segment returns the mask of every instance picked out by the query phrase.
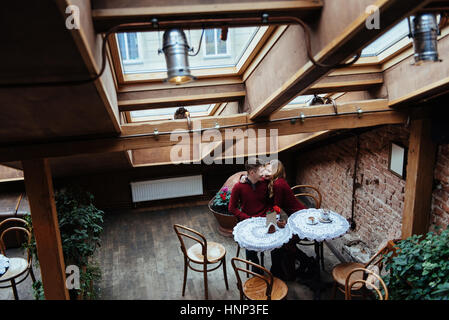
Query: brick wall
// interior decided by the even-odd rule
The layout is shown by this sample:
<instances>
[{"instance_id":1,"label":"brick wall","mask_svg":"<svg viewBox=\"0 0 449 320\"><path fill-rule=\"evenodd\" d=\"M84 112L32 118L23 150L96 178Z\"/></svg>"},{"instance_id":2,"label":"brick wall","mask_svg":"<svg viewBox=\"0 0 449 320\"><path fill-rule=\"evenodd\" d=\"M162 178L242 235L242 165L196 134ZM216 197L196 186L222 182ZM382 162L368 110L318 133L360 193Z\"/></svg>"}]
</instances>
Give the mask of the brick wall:
<instances>
[{"instance_id":1,"label":"brick wall","mask_svg":"<svg viewBox=\"0 0 449 320\"><path fill-rule=\"evenodd\" d=\"M402 126L386 126L362 133L359 135L360 151L358 163L357 182L359 186L356 190L354 216L356 228L353 232L373 250L377 249L384 239L401 237L401 230L402 211L404 201L405 181L392 173L388 169L388 161L390 142L394 141L407 147L409 133L407 129ZM322 207L332 209L347 218L351 217L353 178L356 149L356 138L352 137L341 140L303 152L297 153L297 183L315 185L321 190L323 197Z\"/></svg>"},{"instance_id":2,"label":"brick wall","mask_svg":"<svg viewBox=\"0 0 449 320\"><path fill-rule=\"evenodd\" d=\"M431 228L435 226L440 226L444 228L449 225L449 145L440 145L438 148L438 152L436 162L434 174L434 178L436 183L436 187L433 193L432 205Z\"/></svg>"},{"instance_id":3,"label":"brick wall","mask_svg":"<svg viewBox=\"0 0 449 320\"><path fill-rule=\"evenodd\" d=\"M385 239L400 238L401 234L405 189L405 180L391 173L388 169L389 146L392 141L408 147L409 130L401 125L392 125L377 128L360 134L360 152L358 166L357 181L359 185L355 194L356 203L354 213L356 228L351 234L355 235L367 244L374 252ZM347 218L351 217L353 178L356 144L356 137L343 139L323 145L316 146L311 149L298 152L295 157L297 171L296 180L297 184L311 184L319 187L323 195L322 207L332 209ZM435 167L434 178L438 187L434 189L432 201L431 230L437 225L446 228L449 224L449 145L439 145Z\"/></svg>"}]
</instances>

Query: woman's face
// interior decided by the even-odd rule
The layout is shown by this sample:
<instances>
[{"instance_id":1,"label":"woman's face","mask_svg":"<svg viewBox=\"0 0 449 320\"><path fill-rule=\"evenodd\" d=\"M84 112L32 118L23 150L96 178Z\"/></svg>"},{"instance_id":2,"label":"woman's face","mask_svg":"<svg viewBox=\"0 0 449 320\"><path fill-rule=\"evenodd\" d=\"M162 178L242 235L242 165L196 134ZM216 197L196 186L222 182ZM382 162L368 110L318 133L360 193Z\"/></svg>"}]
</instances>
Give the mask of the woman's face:
<instances>
[{"instance_id":1,"label":"woman's face","mask_svg":"<svg viewBox=\"0 0 449 320\"><path fill-rule=\"evenodd\" d=\"M272 173L272 169L271 164L269 164L265 165L265 166L261 168L261 175L265 178L271 178Z\"/></svg>"}]
</instances>

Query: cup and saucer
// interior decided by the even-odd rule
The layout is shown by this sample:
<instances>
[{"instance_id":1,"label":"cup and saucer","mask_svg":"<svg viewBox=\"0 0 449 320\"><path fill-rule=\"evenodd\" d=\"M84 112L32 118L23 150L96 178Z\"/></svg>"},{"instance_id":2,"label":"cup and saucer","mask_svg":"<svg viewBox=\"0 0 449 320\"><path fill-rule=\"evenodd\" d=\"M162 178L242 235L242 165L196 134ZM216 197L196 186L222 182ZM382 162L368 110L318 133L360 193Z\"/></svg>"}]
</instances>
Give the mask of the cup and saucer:
<instances>
[{"instance_id":1,"label":"cup and saucer","mask_svg":"<svg viewBox=\"0 0 449 320\"><path fill-rule=\"evenodd\" d=\"M306 223L310 225L314 225L318 223L318 219L315 217L311 216L307 218Z\"/></svg>"},{"instance_id":2,"label":"cup and saucer","mask_svg":"<svg viewBox=\"0 0 449 320\"><path fill-rule=\"evenodd\" d=\"M321 215L319 219L320 222L323 223L331 223L332 221L332 219L330 217L330 210L326 209L325 209L321 211Z\"/></svg>"}]
</instances>

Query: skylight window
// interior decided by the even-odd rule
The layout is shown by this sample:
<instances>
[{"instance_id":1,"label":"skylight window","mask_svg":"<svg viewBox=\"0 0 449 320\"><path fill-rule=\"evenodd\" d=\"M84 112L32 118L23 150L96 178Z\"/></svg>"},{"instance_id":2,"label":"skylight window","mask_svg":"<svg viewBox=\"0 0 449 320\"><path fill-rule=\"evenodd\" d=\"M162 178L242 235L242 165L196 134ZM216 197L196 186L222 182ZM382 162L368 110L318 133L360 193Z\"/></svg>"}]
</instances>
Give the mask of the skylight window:
<instances>
[{"instance_id":1,"label":"skylight window","mask_svg":"<svg viewBox=\"0 0 449 320\"><path fill-rule=\"evenodd\" d=\"M397 43L401 40L408 36L409 32L409 28L407 19L404 19L399 23L384 34L365 48L362 52L362 57L378 56L383 52Z\"/></svg>"},{"instance_id":2,"label":"skylight window","mask_svg":"<svg viewBox=\"0 0 449 320\"><path fill-rule=\"evenodd\" d=\"M262 27L247 27L229 28L226 41L221 40L221 29L205 29L199 54L189 57L190 68L194 76L200 76L217 75L219 69L225 70L225 75L238 74L245 61L255 49L259 50L258 44L263 38L265 42L268 37L263 36L270 27L264 26ZM141 32L117 33L115 39L116 43L115 64L120 64L118 68L121 81L162 80L166 78L166 65L164 54L159 54L157 50L162 48L163 31ZM200 38L203 30L197 29L195 30L184 30L189 44L195 52L198 50Z\"/></svg>"},{"instance_id":3,"label":"skylight window","mask_svg":"<svg viewBox=\"0 0 449 320\"><path fill-rule=\"evenodd\" d=\"M160 108L144 110L134 111L130 112L132 122L140 121L157 120L173 119L173 116L178 107L171 107L169 108ZM202 116L206 116L214 105L212 104L207 104L203 105L184 106L190 113L191 117Z\"/></svg>"},{"instance_id":4,"label":"skylight window","mask_svg":"<svg viewBox=\"0 0 449 320\"><path fill-rule=\"evenodd\" d=\"M291 107L297 105L303 105L307 104L312 101L312 100L314 97L314 95L302 95L298 96L289 102L285 107ZM324 97L328 94L318 94L318 96L323 97Z\"/></svg>"}]
</instances>

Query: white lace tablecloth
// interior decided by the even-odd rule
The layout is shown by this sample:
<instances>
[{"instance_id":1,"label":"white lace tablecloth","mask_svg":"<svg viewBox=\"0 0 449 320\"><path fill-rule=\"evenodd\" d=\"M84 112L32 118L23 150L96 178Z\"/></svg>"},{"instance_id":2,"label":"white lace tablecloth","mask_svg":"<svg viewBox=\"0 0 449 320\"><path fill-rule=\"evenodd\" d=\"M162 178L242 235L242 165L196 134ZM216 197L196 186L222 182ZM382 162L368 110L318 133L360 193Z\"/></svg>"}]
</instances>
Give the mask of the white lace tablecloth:
<instances>
[{"instance_id":1,"label":"white lace tablecloth","mask_svg":"<svg viewBox=\"0 0 449 320\"><path fill-rule=\"evenodd\" d=\"M288 219L287 223L294 234L297 234L300 239L306 239L319 242L332 239L338 238L347 232L350 226L347 220L342 216L332 211L330 211L329 215L332 222L328 223L323 223L318 220L321 216L322 209L305 209L293 213ZM312 216L319 222L314 225L307 224L307 218Z\"/></svg>"},{"instance_id":2,"label":"white lace tablecloth","mask_svg":"<svg viewBox=\"0 0 449 320\"><path fill-rule=\"evenodd\" d=\"M246 219L238 223L233 230L234 239L241 248L259 252L268 251L282 247L282 245L286 243L292 238L293 234L287 224L285 228L280 228L276 226L276 232L269 234L266 224L266 217L254 217L252 218Z\"/></svg>"},{"instance_id":3,"label":"white lace tablecloth","mask_svg":"<svg viewBox=\"0 0 449 320\"><path fill-rule=\"evenodd\" d=\"M0 276L4 274L7 270L9 266L9 259L1 254L0 255Z\"/></svg>"}]
</instances>

